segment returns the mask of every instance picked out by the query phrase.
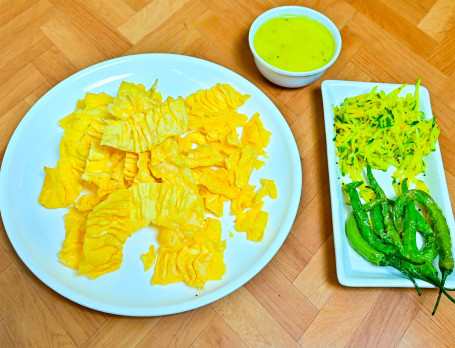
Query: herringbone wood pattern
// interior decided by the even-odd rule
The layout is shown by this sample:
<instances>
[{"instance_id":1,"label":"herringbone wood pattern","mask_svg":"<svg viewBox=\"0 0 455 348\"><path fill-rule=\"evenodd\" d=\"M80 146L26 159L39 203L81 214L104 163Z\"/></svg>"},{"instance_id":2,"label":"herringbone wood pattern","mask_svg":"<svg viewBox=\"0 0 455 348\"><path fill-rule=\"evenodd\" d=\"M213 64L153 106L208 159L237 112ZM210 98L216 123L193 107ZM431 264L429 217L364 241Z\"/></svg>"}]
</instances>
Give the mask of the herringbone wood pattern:
<instances>
[{"instance_id":1,"label":"herringbone wood pattern","mask_svg":"<svg viewBox=\"0 0 455 348\"><path fill-rule=\"evenodd\" d=\"M222 0L0 0L0 154L2 158L10 137L20 120L37 100L54 85L78 70L104 60L124 55L148 52L163 52L189 55L213 61L246 77L266 93L281 111L292 129L300 150L303 178L302 197L297 219L283 247L262 272L244 286L225 298L193 311L164 317L132 318L104 314L74 304L52 291L35 277L16 255L0 223L0 346L128 347L132 346L233 347L355 346L402 347L455 346L455 306L444 298L435 317L429 316L437 294L434 290L424 290L424 296L418 297L413 289L347 288L339 285L336 278L323 118L320 88L321 80L306 88L291 90L275 87L261 77L254 65L246 39L249 26L257 15L272 7L294 4L311 7L324 13L334 21L342 33L343 47L340 58L322 78L401 83L414 83L420 75L431 94L433 110L442 128L440 142L450 192L455 198L455 140L454 136L455 84L455 2L451 0L311 0L307 1L257 0L230 1Z\"/></svg>"}]
</instances>

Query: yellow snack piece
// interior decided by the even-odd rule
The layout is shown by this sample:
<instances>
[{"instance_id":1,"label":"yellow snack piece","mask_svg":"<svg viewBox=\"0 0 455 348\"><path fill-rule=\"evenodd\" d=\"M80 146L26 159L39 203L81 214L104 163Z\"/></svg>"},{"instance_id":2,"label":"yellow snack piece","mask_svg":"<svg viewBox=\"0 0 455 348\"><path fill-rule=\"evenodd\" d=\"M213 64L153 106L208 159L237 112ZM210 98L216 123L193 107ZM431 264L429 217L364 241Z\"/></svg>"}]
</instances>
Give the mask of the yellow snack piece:
<instances>
[{"instance_id":1,"label":"yellow snack piece","mask_svg":"<svg viewBox=\"0 0 455 348\"><path fill-rule=\"evenodd\" d=\"M74 174L71 164L67 161L60 161L56 168L43 167L46 174L41 193L39 197L39 203L48 208L60 208L69 206L79 195L83 187L82 180L80 180L76 172Z\"/></svg>"},{"instance_id":2,"label":"yellow snack piece","mask_svg":"<svg viewBox=\"0 0 455 348\"><path fill-rule=\"evenodd\" d=\"M244 212L237 215L235 223L235 229L240 232L246 232L248 240L259 242L263 239L265 229L267 224L268 218L268 212L256 210L248 210Z\"/></svg>"},{"instance_id":3,"label":"yellow snack piece","mask_svg":"<svg viewBox=\"0 0 455 348\"><path fill-rule=\"evenodd\" d=\"M137 164L137 168L138 170L133 180L133 183L137 183L156 182L156 180L154 176L152 176L152 173L150 169L150 164L151 160L150 157L150 153L151 152L147 151L146 152L142 152L138 154L138 158L136 164Z\"/></svg>"},{"instance_id":4,"label":"yellow snack piece","mask_svg":"<svg viewBox=\"0 0 455 348\"><path fill-rule=\"evenodd\" d=\"M186 222L201 225L204 219L202 202L199 197L182 186L154 183L134 184L131 188L118 190L109 195L107 199L99 204L88 214L83 247L84 258L79 266L79 274L85 274L93 278L120 268L123 257L122 248L128 237L137 230L146 226L151 223L169 228L176 228Z\"/></svg>"},{"instance_id":5,"label":"yellow snack piece","mask_svg":"<svg viewBox=\"0 0 455 348\"><path fill-rule=\"evenodd\" d=\"M259 190L257 194L261 198L266 196L268 195L273 199L277 199L278 195L277 188L274 181L272 180L265 179L261 179L260 181L262 186Z\"/></svg>"},{"instance_id":6,"label":"yellow snack piece","mask_svg":"<svg viewBox=\"0 0 455 348\"><path fill-rule=\"evenodd\" d=\"M203 121L207 116L219 111L230 110L234 111L239 107L244 104L249 97L248 95L243 95L227 84L218 84L215 86L206 90L200 90L192 94L185 99L185 105L189 114L189 129L192 130L202 127Z\"/></svg>"},{"instance_id":7,"label":"yellow snack piece","mask_svg":"<svg viewBox=\"0 0 455 348\"><path fill-rule=\"evenodd\" d=\"M233 169L235 176L235 187L241 188L248 184L250 177L252 173L255 168L257 160L257 152L252 147L248 146L243 147L238 162Z\"/></svg>"},{"instance_id":8,"label":"yellow snack piece","mask_svg":"<svg viewBox=\"0 0 455 348\"><path fill-rule=\"evenodd\" d=\"M131 189L122 189L116 191L109 195L107 199L96 206L88 215L86 225L86 231L83 246L83 251L84 257L79 266L79 275L86 275L92 278L96 278L103 274L114 271L120 268L123 258L123 246L129 236L140 227L131 218L132 213L135 208L133 202Z\"/></svg>"},{"instance_id":9,"label":"yellow snack piece","mask_svg":"<svg viewBox=\"0 0 455 348\"><path fill-rule=\"evenodd\" d=\"M125 157L124 176L124 180L128 187L131 186L132 182L133 182L135 177L139 171L139 168L137 164L139 158L139 154L132 152L125 152Z\"/></svg>"},{"instance_id":10,"label":"yellow snack piece","mask_svg":"<svg viewBox=\"0 0 455 348\"><path fill-rule=\"evenodd\" d=\"M204 198L205 207L207 211L211 213L217 217L223 217L224 202L227 202L229 199L223 195L219 194L215 194L210 192L207 192L205 197Z\"/></svg>"},{"instance_id":11,"label":"yellow snack piece","mask_svg":"<svg viewBox=\"0 0 455 348\"><path fill-rule=\"evenodd\" d=\"M184 186L161 183L145 183L131 186L132 198L135 209L131 212L132 218L136 225L143 227L151 223L156 225L173 229L177 229L179 225L186 223L198 225L202 225L204 218L204 208L202 198Z\"/></svg>"},{"instance_id":12,"label":"yellow snack piece","mask_svg":"<svg viewBox=\"0 0 455 348\"><path fill-rule=\"evenodd\" d=\"M252 118L248 121L243 130L241 141L242 146L250 145L253 148L261 155L265 154L264 148L269 144L270 140L271 132L267 131L264 127L262 122L259 117L259 113L255 113Z\"/></svg>"},{"instance_id":13,"label":"yellow snack piece","mask_svg":"<svg viewBox=\"0 0 455 348\"><path fill-rule=\"evenodd\" d=\"M157 107L150 106L146 113L142 112L129 114L126 118L126 111L123 112L124 119L119 120L109 121L107 125L101 141L101 145L107 145L125 151L129 151L138 153L150 150L155 146L171 136L184 134L188 129L188 118L185 107L183 98L180 97L176 100L169 98Z\"/></svg>"},{"instance_id":14,"label":"yellow snack piece","mask_svg":"<svg viewBox=\"0 0 455 348\"><path fill-rule=\"evenodd\" d=\"M237 215L241 213L247 209L255 209L260 210L263 205L262 199L258 199L257 195L254 191L256 187L252 185L245 185L240 192L237 197L233 198L231 202L231 215Z\"/></svg>"},{"instance_id":15,"label":"yellow snack piece","mask_svg":"<svg viewBox=\"0 0 455 348\"><path fill-rule=\"evenodd\" d=\"M187 163L178 156L174 158L170 159L150 168L154 176L155 177L165 183L168 183L176 185L182 185L188 188L193 192L197 192L197 188L195 179L193 173L189 167Z\"/></svg>"},{"instance_id":16,"label":"yellow snack piece","mask_svg":"<svg viewBox=\"0 0 455 348\"><path fill-rule=\"evenodd\" d=\"M154 275L152 279L152 285L158 284L163 285L182 281L191 286L202 289L208 280L219 280L225 272L225 265L223 261L223 252L226 246L226 242L221 240L221 221L214 219L208 217L203 226L187 225L177 231L166 229L160 230L158 237L160 245Z\"/></svg>"},{"instance_id":17,"label":"yellow snack piece","mask_svg":"<svg viewBox=\"0 0 455 348\"><path fill-rule=\"evenodd\" d=\"M156 259L155 246L153 245L151 245L148 252L141 255L141 260L143 261L144 265L144 270L147 271L154 265Z\"/></svg>"},{"instance_id":18,"label":"yellow snack piece","mask_svg":"<svg viewBox=\"0 0 455 348\"><path fill-rule=\"evenodd\" d=\"M74 204L74 207L78 209L79 211L84 212L89 212L105 198L100 196L96 193L90 193L92 194L81 195L78 199Z\"/></svg>"},{"instance_id":19,"label":"yellow snack piece","mask_svg":"<svg viewBox=\"0 0 455 348\"><path fill-rule=\"evenodd\" d=\"M221 166L224 162L224 156L210 144L204 144L188 151L186 156L183 157L183 160L188 164L190 168L200 167L200 166L204 167Z\"/></svg>"},{"instance_id":20,"label":"yellow snack piece","mask_svg":"<svg viewBox=\"0 0 455 348\"><path fill-rule=\"evenodd\" d=\"M236 229L247 232L248 239L256 241L262 240L269 215L261 210L266 196L277 198L277 191L273 180L262 179L259 189L249 183L252 172L265 164L258 156L266 155L265 148L270 140L270 132L264 129L257 113L250 119L236 110L250 97L240 93L227 84L218 84L211 88L197 91L186 98L179 97L163 100L157 89L157 82L148 90L142 85L122 81L116 96L90 93L77 102L76 110L58 122L64 131L60 146L60 159L55 168L45 168L46 175L39 200L42 205L51 208L70 207L65 217L66 236L59 254L59 262L93 279L120 268L123 260L123 247L128 238L139 229L148 226L157 228L159 247L151 246L148 252L140 255L146 271L155 265L152 284L164 285L176 282L203 289L207 281L221 279L225 272L224 253L226 242L221 239L221 221L205 216L206 212L218 218L223 217L224 203L231 201L231 215L237 215Z\"/></svg>"},{"instance_id":21,"label":"yellow snack piece","mask_svg":"<svg viewBox=\"0 0 455 348\"><path fill-rule=\"evenodd\" d=\"M238 188L232 186L229 181L228 171L224 168L220 168L216 170L210 167L205 167L196 171L196 179L198 183L204 186L211 192L215 194L221 194L231 199L236 197L240 191Z\"/></svg>"},{"instance_id":22,"label":"yellow snack piece","mask_svg":"<svg viewBox=\"0 0 455 348\"><path fill-rule=\"evenodd\" d=\"M147 112L149 109L161 104L162 99L161 94L157 92L157 79L154 84L148 92L142 84L136 84L123 81L122 82L119 88L116 96L112 103L109 105L108 109L113 115L122 120L125 120L131 117L131 115Z\"/></svg>"},{"instance_id":23,"label":"yellow snack piece","mask_svg":"<svg viewBox=\"0 0 455 348\"><path fill-rule=\"evenodd\" d=\"M55 208L68 207L78 197L84 186L82 175L85 171L86 161L89 155L92 141L97 139L92 135L96 134L95 129L100 127L104 122L98 120L108 119L111 117L106 113L104 109L85 109L86 102L82 102L84 108L76 110L74 113L61 120L60 124L65 130L59 147L60 151L60 159L55 168L45 168L46 175L41 193L38 200L40 204L48 208ZM92 105L94 103L89 101L95 98L95 96L87 97L88 105ZM104 94L101 98L105 99Z\"/></svg>"},{"instance_id":24,"label":"yellow snack piece","mask_svg":"<svg viewBox=\"0 0 455 348\"><path fill-rule=\"evenodd\" d=\"M87 157L85 170L82 175L82 179L95 184L98 188L98 195L103 196L119 189L125 188L124 177L125 153L116 149L106 146L100 145L98 141L92 141L88 157Z\"/></svg>"},{"instance_id":25,"label":"yellow snack piece","mask_svg":"<svg viewBox=\"0 0 455 348\"><path fill-rule=\"evenodd\" d=\"M65 223L66 235L61 250L58 255L61 263L76 270L79 270L79 265L83 258L83 245L85 234L86 223L88 212L83 212L73 207L69 211L65 216Z\"/></svg>"}]
</instances>

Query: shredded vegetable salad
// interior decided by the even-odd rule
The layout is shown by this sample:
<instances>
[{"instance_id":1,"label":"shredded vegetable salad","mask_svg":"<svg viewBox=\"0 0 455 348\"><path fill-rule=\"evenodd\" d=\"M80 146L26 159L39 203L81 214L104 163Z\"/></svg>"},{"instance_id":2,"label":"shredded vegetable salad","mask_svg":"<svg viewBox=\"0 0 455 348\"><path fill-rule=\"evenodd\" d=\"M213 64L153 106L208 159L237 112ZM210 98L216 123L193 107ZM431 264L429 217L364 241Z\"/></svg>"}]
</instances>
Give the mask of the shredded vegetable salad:
<instances>
[{"instance_id":1,"label":"shredded vegetable salad","mask_svg":"<svg viewBox=\"0 0 455 348\"><path fill-rule=\"evenodd\" d=\"M352 180L363 180L361 176L362 170L368 165L373 168L386 171L391 165L396 168L393 174L393 179L402 182L405 178L419 186L420 181L415 178L419 174L425 172L424 156L435 150L436 143L440 130L434 119L427 119L424 113L419 110L419 79L416 84L415 95L410 93L403 97L398 96L406 84L401 86L388 94L383 91L377 91L377 87L373 88L370 93L348 98L339 106L334 106L335 122L334 121L336 154L339 158L339 165L342 175L349 175Z\"/></svg>"}]
</instances>

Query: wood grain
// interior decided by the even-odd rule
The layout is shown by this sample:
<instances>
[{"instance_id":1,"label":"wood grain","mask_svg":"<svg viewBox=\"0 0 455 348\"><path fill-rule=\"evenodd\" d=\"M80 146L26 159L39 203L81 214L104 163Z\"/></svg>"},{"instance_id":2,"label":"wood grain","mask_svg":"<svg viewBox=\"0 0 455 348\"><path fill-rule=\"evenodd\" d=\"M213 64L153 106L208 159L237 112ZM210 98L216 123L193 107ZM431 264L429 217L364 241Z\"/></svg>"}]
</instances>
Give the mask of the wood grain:
<instances>
[{"instance_id":1,"label":"wood grain","mask_svg":"<svg viewBox=\"0 0 455 348\"><path fill-rule=\"evenodd\" d=\"M418 296L414 289L382 288L372 289L343 287L337 280L332 225L322 101L320 86L323 79L334 79L413 84L419 76L430 93L433 111L441 128L440 144L450 193L453 199L455 192L455 4L452 0L305 0L232 0L89 0L0 0L0 133L0 159L2 159L10 137L28 110L52 87L79 70L107 59L137 53L162 52L189 55L213 61L242 75L263 91L279 109L290 127L299 148L303 178L302 194L295 222L286 241L271 262L253 279L228 296L208 305L188 312L161 317L141 318L122 317L98 312L73 303L54 292L33 275L16 254L0 221L0 347L195 347L399 347L455 347L455 306L443 296L437 315L429 316L438 292L423 288L423 296ZM249 26L258 15L273 7L291 4L312 7L330 17L341 31L343 47L339 58L323 77L307 88L285 89L269 83L256 69L247 42Z\"/></svg>"}]
</instances>

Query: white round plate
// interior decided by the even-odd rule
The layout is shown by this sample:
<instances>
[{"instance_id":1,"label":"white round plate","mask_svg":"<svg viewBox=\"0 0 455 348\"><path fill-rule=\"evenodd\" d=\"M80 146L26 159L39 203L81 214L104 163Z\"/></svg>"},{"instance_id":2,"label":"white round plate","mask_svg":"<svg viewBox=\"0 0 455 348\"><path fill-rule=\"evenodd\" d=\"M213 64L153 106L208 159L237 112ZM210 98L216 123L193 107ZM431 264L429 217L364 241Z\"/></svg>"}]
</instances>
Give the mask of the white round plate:
<instances>
[{"instance_id":1,"label":"white round plate","mask_svg":"<svg viewBox=\"0 0 455 348\"><path fill-rule=\"evenodd\" d=\"M274 256L288 235L295 218L300 198L302 181L300 159L294 138L285 120L273 103L256 87L238 74L216 64L192 57L167 54L142 54L113 59L85 69L68 78L53 88L34 105L20 123L10 141L4 157L0 174L0 209L4 225L11 243L22 260L34 274L52 289L71 300L84 306L108 313L132 316L147 316L164 315L186 311L208 304L232 292L255 276ZM54 167L59 159L59 144L63 131L57 124L60 119L74 111L78 99L82 99L86 92L116 94L121 81L140 83L149 88L158 78L158 89L164 98L181 96L185 97L198 90L211 87L218 83L228 83L240 92L252 96L238 111L250 117L258 111L265 127L273 133L267 150L266 165L252 174L251 183L258 184L261 177L275 180L278 190L278 200L267 199L264 208L270 215L263 241L257 243L248 241L243 233L236 232L227 206L222 220L223 237L227 242L225 254L226 273L220 281L209 281L203 290L194 289L182 283L151 287L152 269L145 273L140 257L155 241L155 232L150 226L135 233L125 244L123 264L119 270L102 276L94 280L84 276L77 276L75 271L58 263L58 253L65 235L64 216L68 209L45 209L37 201L44 179L44 166Z\"/></svg>"}]
</instances>

